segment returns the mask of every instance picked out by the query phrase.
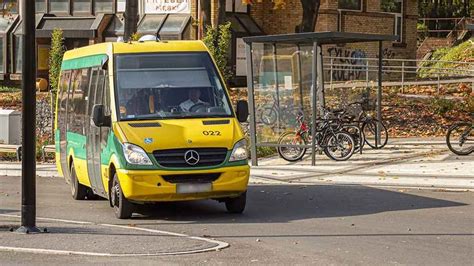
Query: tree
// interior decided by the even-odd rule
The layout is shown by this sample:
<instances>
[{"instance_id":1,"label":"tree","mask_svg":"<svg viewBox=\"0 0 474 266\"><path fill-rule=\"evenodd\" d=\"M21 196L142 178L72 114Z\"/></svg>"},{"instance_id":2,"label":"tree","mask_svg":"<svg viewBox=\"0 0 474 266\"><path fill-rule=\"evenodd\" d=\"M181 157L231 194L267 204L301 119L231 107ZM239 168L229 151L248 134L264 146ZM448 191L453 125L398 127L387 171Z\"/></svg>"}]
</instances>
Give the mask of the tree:
<instances>
[{"instance_id":1,"label":"tree","mask_svg":"<svg viewBox=\"0 0 474 266\"><path fill-rule=\"evenodd\" d=\"M124 41L127 42L132 39L131 38L133 34L134 35L137 31L138 25L138 0L126 0L126 7L124 16L125 20L124 31Z\"/></svg>"},{"instance_id":2,"label":"tree","mask_svg":"<svg viewBox=\"0 0 474 266\"><path fill-rule=\"evenodd\" d=\"M232 73L228 66L228 58L231 41L232 37L230 28L231 26L230 21L225 23L221 24L216 28L208 26L205 37L204 36L203 41L209 50L215 61L226 83L232 78Z\"/></svg>"},{"instance_id":3,"label":"tree","mask_svg":"<svg viewBox=\"0 0 474 266\"><path fill-rule=\"evenodd\" d=\"M51 114L54 114L55 106L56 100L55 102L57 92L59 85L60 72L64 53L65 52L64 43L63 32L61 29L55 28L51 35L51 46L49 60L49 81L51 89Z\"/></svg>"},{"instance_id":4,"label":"tree","mask_svg":"<svg viewBox=\"0 0 474 266\"><path fill-rule=\"evenodd\" d=\"M320 6L320 0L300 0L302 5L303 10L303 14L301 23L296 27L295 32L314 32L315 30L317 20Z\"/></svg>"},{"instance_id":5,"label":"tree","mask_svg":"<svg viewBox=\"0 0 474 266\"><path fill-rule=\"evenodd\" d=\"M314 32L317 22L320 5L321 0L300 0L303 9L302 20L295 28L295 32L299 33L300 32ZM270 0L274 5L275 9L287 8L287 4L285 0ZM251 4L254 2L251 0L244 0L243 2L247 4ZM265 0L256 0L259 2L263 2Z\"/></svg>"}]
</instances>

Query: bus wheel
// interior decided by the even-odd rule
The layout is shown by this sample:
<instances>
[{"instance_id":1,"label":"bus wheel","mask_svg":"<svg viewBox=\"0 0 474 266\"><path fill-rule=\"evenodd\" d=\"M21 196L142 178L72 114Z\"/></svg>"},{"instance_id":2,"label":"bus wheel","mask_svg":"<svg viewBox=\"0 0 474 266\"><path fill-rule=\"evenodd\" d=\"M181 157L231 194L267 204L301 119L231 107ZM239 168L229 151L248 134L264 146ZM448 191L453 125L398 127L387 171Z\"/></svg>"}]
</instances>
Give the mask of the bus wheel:
<instances>
[{"instance_id":1,"label":"bus wheel","mask_svg":"<svg viewBox=\"0 0 474 266\"><path fill-rule=\"evenodd\" d=\"M131 218L133 211L133 206L125 197L122 192L118 179L117 174L114 174L113 181L110 198L114 209L115 216L120 219L124 219Z\"/></svg>"},{"instance_id":2,"label":"bus wheel","mask_svg":"<svg viewBox=\"0 0 474 266\"><path fill-rule=\"evenodd\" d=\"M231 213L237 213L239 214L243 212L245 208L246 204L246 191L239 196L235 198L229 198L225 200L225 203L227 211Z\"/></svg>"},{"instance_id":3,"label":"bus wheel","mask_svg":"<svg viewBox=\"0 0 474 266\"><path fill-rule=\"evenodd\" d=\"M79 183L77 178L77 174L76 174L74 165L72 162L70 170L71 184L71 192L73 199L78 200L83 200L86 198L87 194L87 187Z\"/></svg>"}]
</instances>

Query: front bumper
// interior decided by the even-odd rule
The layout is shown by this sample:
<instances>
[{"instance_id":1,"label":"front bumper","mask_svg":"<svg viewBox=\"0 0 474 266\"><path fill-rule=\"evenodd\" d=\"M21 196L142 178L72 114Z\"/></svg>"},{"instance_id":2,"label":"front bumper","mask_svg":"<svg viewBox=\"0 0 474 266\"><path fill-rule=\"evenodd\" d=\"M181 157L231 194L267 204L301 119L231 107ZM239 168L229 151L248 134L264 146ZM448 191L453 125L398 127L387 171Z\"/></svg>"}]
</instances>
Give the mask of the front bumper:
<instances>
[{"instance_id":1,"label":"front bumper","mask_svg":"<svg viewBox=\"0 0 474 266\"><path fill-rule=\"evenodd\" d=\"M121 187L125 197L131 201L140 202L175 201L195 200L202 199L230 197L235 197L246 191L249 179L250 169L249 165L240 166L226 167L207 170L185 170L181 171L171 170L130 170L118 169L117 173ZM199 193L185 194L178 194L176 190L176 184L166 182L162 177L163 175L178 174L205 174L220 173L220 177L212 183L212 191Z\"/></svg>"}]
</instances>

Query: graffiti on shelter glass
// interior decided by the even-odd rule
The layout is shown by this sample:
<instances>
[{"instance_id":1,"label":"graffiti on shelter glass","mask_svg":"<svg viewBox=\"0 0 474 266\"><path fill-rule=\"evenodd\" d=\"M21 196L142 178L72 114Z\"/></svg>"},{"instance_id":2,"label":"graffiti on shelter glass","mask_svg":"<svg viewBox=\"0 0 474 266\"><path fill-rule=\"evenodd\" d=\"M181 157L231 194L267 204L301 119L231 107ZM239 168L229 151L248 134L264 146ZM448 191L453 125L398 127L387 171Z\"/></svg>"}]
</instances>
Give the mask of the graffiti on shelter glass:
<instances>
[{"instance_id":1,"label":"graffiti on shelter glass","mask_svg":"<svg viewBox=\"0 0 474 266\"><path fill-rule=\"evenodd\" d=\"M337 81L344 81L351 80L364 79L366 74L367 66L367 59L368 57L365 51L358 49L347 49L336 47L331 47L327 50L329 58L333 58L333 65L332 69L327 69L330 75L332 71L332 80ZM393 59L396 57L396 53L392 50L388 48L384 48L382 54L382 59ZM389 65L389 61L384 60L382 63L383 67ZM377 63L373 61L369 61L370 65ZM378 53L375 58L379 58Z\"/></svg>"},{"instance_id":2,"label":"graffiti on shelter glass","mask_svg":"<svg viewBox=\"0 0 474 266\"><path fill-rule=\"evenodd\" d=\"M353 49L345 49L336 47L332 47L327 49L329 57L334 58L333 63L334 65L332 69L332 79L336 81L348 80L359 79L366 69L366 60L367 56L365 52L359 49L351 50Z\"/></svg>"}]
</instances>

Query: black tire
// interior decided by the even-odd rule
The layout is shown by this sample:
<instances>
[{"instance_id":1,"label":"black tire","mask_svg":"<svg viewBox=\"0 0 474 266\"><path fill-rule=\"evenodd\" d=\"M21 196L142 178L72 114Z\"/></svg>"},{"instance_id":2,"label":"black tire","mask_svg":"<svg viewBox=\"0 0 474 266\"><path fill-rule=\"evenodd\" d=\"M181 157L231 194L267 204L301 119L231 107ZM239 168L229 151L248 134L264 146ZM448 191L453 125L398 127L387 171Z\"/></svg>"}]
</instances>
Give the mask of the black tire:
<instances>
[{"instance_id":1,"label":"black tire","mask_svg":"<svg viewBox=\"0 0 474 266\"><path fill-rule=\"evenodd\" d=\"M350 126L345 126L341 129L345 132L346 132L351 135L351 136L354 140L355 147L354 152L355 153L356 153L360 152L363 147L365 143L364 135L362 134L361 130L358 126L354 125L348 125Z\"/></svg>"},{"instance_id":2,"label":"black tire","mask_svg":"<svg viewBox=\"0 0 474 266\"><path fill-rule=\"evenodd\" d=\"M362 127L362 131L364 136L365 141L371 148L376 149L380 149L384 147L387 143L388 141L388 132L386 127L383 123L375 119L371 119L363 123ZM377 143L376 135L377 125L378 127L379 125L381 134L380 143L381 144Z\"/></svg>"},{"instance_id":3,"label":"black tire","mask_svg":"<svg viewBox=\"0 0 474 266\"><path fill-rule=\"evenodd\" d=\"M345 161L349 159L353 155L355 147L354 140L350 134L341 131L327 137L324 144L324 153L330 158L336 161ZM337 153L341 152L340 157Z\"/></svg>"},{"instance_id":4,"label":"black tire","mask_svg":"<svg viewBox=\"0 0 474 266\"><path fill-rule=\"evenodd\" d=\"M74 163L71 164L70 172L71 184L70 182L71 188L71 194L73 199L76 200L83 200L85 199L87 195L88 189L87 187L79 183L78 180L77 175L75 171Z\"/></svg>"},{"instance_id":5,"label":"black tire","mask_svg":"<svg viewBox=\"0 0 474 266\"><path fill-rule=\"evenodd\" d=\"M243 193L237 197L233 198L229 198L225 200L225 204L226 208L229 213L236 213L238 214L243 213L244 209L245 211L246 201L246 192Z\"/></svg>"},{"instance_id":6,"label":"black tire","mask_svg":"<svg viewBox=\"0 0 474 266\"><path fill-rule=\"evenodd\" d=\"M281 157L285 160L290 162L294 162L298 161L302 159L306 152L307 148L294 148L282 147L278 147L277 149L280 156ZM301 137L297 137L295 132L286 132L281 135L278 141L278 144L283 145L281 144L302 145L306 145L306 143L305 139ZM287 153L287 151L294 151L296 154L292 156ZM291 143L288 143L287 139L288 140L292 140Z\"/></svg>"},{"instance_id":7,"label":"black tire","mask_svg":"<svg viewBox=\"0 0 474 266\"><path fill-rule=\"evenodd\" d=\"M465 122L461 122L453 125L448 129L446 137L446 142L449 149L454 153L458 155L463 156L468 155L474 152L474 131L471 123Z\"/></svg>"},{"instance_id":8,"label":"black tire","mask_svg":"<svg viewBox=\"0 0 474 266\"><path fill-rule=\"evenodd\" d=\"M115 216L119 219L126 219L131 218L131 217L133 213L133 204L126 199L122 192L122 190L118 179L117 174L114 174L113 181L110 193L110 199L114 210Z\"/></svg>"},{"instance_id":9,"label":"black tire","mask_svg":"<svg viewBox=\"0 0 474 266\"><path fill-rule=\"evenodd\" d=\"M260 113L260 121L266 125L272 125L276 122L277 118L277 114L278 115L275 109L271 107L266 107L268 108L264 108Z\"/></svg>"}]
</instances>

